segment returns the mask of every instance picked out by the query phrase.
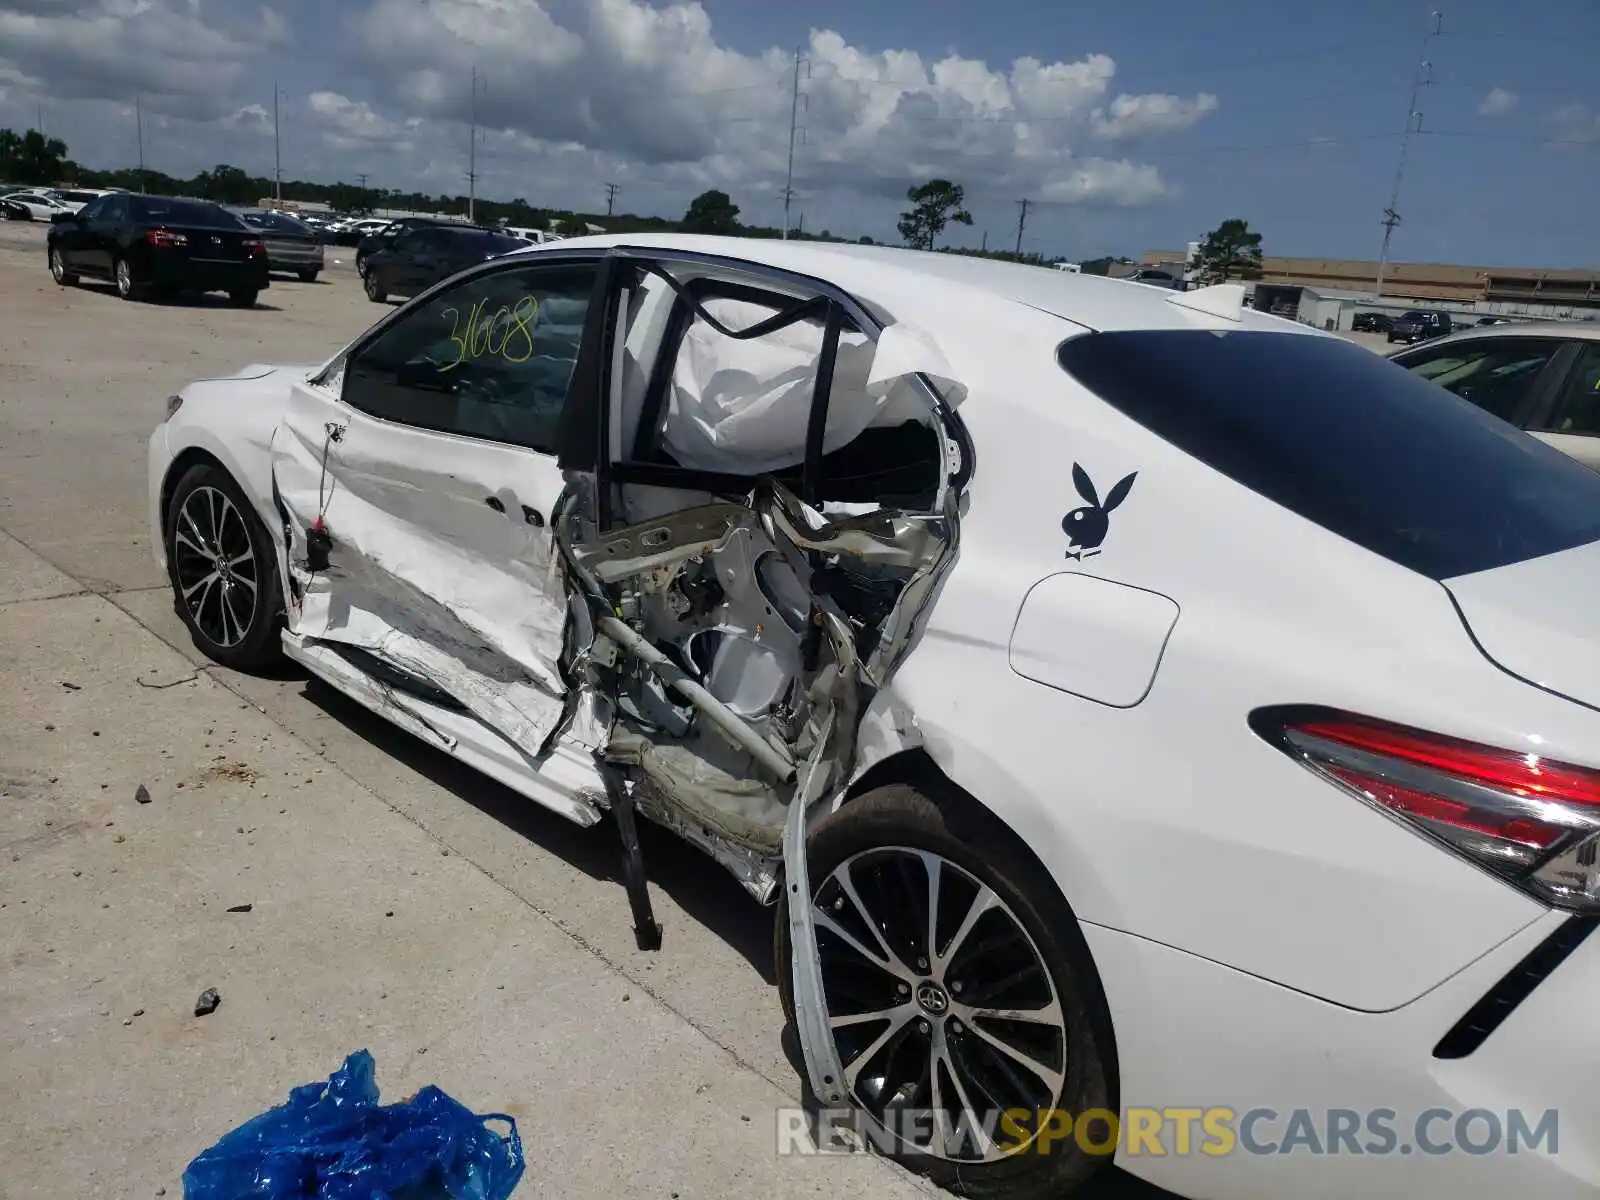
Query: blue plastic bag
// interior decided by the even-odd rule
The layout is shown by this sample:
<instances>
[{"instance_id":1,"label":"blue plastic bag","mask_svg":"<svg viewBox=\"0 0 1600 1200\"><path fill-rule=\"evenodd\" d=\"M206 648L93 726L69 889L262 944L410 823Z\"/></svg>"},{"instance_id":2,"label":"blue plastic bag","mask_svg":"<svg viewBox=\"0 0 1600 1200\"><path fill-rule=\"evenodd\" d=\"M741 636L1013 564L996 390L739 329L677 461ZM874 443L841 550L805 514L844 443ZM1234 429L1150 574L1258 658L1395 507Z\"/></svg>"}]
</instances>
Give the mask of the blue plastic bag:
<instances>
[{"instance_id":1,"label":"blue plastic bag","mask_svg":"<svg viewBox=\"0 0 1600 1200\"><path fill-rule=\"evenodd\" d=\"M431 1084L401 1103L379 1106L372 1054L363 1049L351 1055L327 1081L293 1088L287 1102L235 1128L190 1163L183 1176L184 1200L507 1200L520 1181L526 1164L515 1121L507 1114L476 1115ZM485 1124L504 1121L510 1131L503 1137Z\"/></svg>"}]
</instances>

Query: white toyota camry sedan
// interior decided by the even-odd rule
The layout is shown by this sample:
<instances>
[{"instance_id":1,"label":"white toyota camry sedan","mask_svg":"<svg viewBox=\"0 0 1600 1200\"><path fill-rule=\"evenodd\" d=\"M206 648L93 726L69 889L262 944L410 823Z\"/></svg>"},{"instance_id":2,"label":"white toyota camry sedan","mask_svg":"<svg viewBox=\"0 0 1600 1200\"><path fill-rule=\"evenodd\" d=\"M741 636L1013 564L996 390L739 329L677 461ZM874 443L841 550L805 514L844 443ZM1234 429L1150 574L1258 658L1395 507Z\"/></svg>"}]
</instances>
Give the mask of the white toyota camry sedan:
<instances>
[{"instance_id":1,"label":"white toyota camry sedan","mask_svg":"<svg viewBox=\"0 0 1600 1200\"><path fill-rule=\"evenodd\" d=\"M573 239L485 262L422 293L322 364L249 367L174 395L149 444L151 519L180 614L205 654L245 670L282 655L419 738L582 825L613 814L639 944L659 943L636 838L636 812L688 838L774 909L781 998L821 1112L815 1142L840 1129L964 1194L1006 1200L1060 1197L1107 1162L1191 1197L1593 1197L1600 1176L1600 530L1600 475L1368 350L1246 309L1237 284L1184 292L969 258L849 245L632 235Z\"/></svg>"}]
</instances>

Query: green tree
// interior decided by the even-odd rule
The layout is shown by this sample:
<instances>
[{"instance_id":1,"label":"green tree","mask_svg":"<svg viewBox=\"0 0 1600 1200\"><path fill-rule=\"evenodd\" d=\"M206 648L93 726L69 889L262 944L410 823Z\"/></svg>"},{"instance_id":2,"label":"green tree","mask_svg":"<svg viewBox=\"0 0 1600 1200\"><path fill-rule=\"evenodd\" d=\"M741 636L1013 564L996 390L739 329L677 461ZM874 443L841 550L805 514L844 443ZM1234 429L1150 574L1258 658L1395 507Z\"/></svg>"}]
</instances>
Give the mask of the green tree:
<instances>
[{"instance_id":1,"label":"green tree","mask_svg":"<svg viewBox=\"0 0 1600 1200\"><path fill-rule=\"evenodd\" d=\"M739 207L732 203L727 193L713 189L703 193L692 200L682 221L682 227L685 232L712 234L732 234L738 230Z\"/></svg>"},{"instance_id":2,"label":"green tree","mask_svg":"<svg viewBox=\"0 0 1600 1200\"><path fill-rule=\"evenodd\" d=\"M0 129L0 181L36 186L56 183L65 177L68 164L66 144L59 139L47 138L38 130L30 129L21 135L9 129Z\"/></svg>"},{"instance_id":3,"label":"green tree","mask_svg":"<svg viewBox=\"0 0 1600 1200\"><path fill-rule=\"evenodd\" d=\"M1231 279L1252 280L1261 278L1262 251L1260 234L1251 232L1246 221L1237 218L1225 220L1204 238L1188 267L1197 273L1198 281L1206 285L1225 282Z\"/></svg>"},{"instance_id":4,"label":"green tree","mask_svg":"<svg viewBox=\"0 0 1600 1200\"><path fill-rule=\"evenodd\" d=\"M907 198L913 205L912 209L901 214L897 229L909 247L932 251L936 239L951 222L972 226L973 218L963 207L965 189L946 180L934 179L920 186L908 189Z\"/></svg>"},{"instance_id":5,"label":"green tree","mask_svg":"<svg viewBox=\"0 0 1600 1200\"><path fill-rule=\"evenodd\" d=\"M203 171L196 175L193 181L193 189L205 198L224 204L245 205L255 203L265 195L260 186L263 181L253 178L242 169L225 164L219 164L209 171Z\"/></svg>"}]
</instances>

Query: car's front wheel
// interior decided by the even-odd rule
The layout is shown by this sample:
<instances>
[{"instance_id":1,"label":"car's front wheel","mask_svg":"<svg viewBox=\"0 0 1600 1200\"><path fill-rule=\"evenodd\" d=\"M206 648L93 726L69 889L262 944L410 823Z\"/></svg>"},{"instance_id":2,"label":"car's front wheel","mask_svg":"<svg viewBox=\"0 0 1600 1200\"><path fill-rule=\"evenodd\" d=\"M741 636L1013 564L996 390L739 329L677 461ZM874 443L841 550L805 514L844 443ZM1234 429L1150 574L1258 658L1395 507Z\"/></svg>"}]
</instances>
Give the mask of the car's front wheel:
<instances>
[{"instance_id":1,"label":"car's front wheel","mask_svg":"<svg viewBox=\"0 0 1600 1200\"><path fill-rule=\"evenodd\" d=\"M188 469L173 488L164 516L167 563L177 611L200 651L213 660L238 670L255 670L270 664L280 653L281 585L275 552L266 530L235 481L219 466L203 462Z\"/></svg>"},{"instance_id":2,"label":"car's front wheel","mask_svg":"<svg viewBox=\"0 0 1600 1200\"><path fill-rule=\"evenodd\" d=\"M364 286L367 297L375 303L382 303L386 301L387 295L378 279L375 271L368 270L363 273Z\"/></svg>"},{"instance_id":3,"label":"car's front wheel","mask_svg":"<svg viewBox=\"0 0 1600 1200\"><path fill-rule=\"evenodd\" d=\"M300 269L297 273L299 280L304 283L314 283L319 276L319 270L314 268Z\"/></svg>"},{"instance_id":4,"label":"car's front wheel","mask_svg":"<svg viewBox=\"0 0 1600 1200\"><path fill-rule=\"evenodd\" d=\"M235 306L245 308L251 308L256 305L259 293L257 289L236 289L228 293L230 301Z\"/></svg>"},{"instance_id":5,"label":"car's front wheel","mask_svg":"<svg viewBox=\"0 0 1600 1200\"><path fill-rule=\"evenodd\" d=\"M1108 1161L1117 1137L1110 1116L1115 1057L1110 1022L1099 979L1075 918L1047 876L995 821L962 796L937 801L914 786L892 785L872 791L829 815L811 832L807 853L826 1005L849 1099L869 1143L941 1185L984 1200L1046 1200L1072 1189ZM795 1020L787 899L777 907L776 966L785 1016ZM1058 1136L1069 1118L1075 1135ZM1076 1122L1093 1113L1081 1134Z\"/></svg>"},{"instance_id":6,"label":"car's front wheel","mask_svg":"<svg viewBox=\"0 0 1600 1200\"><path fill-rule=\"evenodd\" d=\"M64 257L59 247L52 247L49 253L49 268L54 281L61 286L74 286L78 281L78 275L67 269Z\"/></svg>"}]
</instances>

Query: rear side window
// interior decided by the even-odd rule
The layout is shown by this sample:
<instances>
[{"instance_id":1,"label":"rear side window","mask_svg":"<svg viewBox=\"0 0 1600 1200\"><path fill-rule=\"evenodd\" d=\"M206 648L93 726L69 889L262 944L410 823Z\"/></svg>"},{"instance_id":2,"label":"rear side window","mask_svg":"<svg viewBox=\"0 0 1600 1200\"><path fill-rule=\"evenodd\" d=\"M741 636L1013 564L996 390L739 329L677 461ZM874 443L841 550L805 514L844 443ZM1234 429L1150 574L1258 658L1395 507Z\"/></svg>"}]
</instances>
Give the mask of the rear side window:
<instances>
[{"instance_id":1,"label":"rear side window","mask_svg":"<svg viewBox=\"0 0 1600 1200\"><path fill-rule=\"evenodd\" d=\"M245 228L240 219L215 203L179 199L132 197L131 202L135 219L149 222L236 231Z\"/></svg>"},{"instance_id":2,"label":"rear side window","mask_svg":"<svg viewBox=\"0 0 1600 1200\"><path fill-rule=\"evenodd\" d=\"M451 229L442 227L433 231L443 251L454 253L492 255L523 249L526 243L522 240L505 234L473 229Z\"/></svg>"},{"instance_id":3,"label":"rear side window","mask_svg":"<svg viewBox=\"0 0 1600 1200\"><path fill-rule=\"evenodd\" d=\"M1274 502L1400 565L1436 579L1471 574L1600 540L1600 474L1365 348L1335 338L1261 332L1135 331L1083 335L1062 343L1057 360L1070 375L1121 412L1180 449Z\"/></svg>"}]
</instances>

